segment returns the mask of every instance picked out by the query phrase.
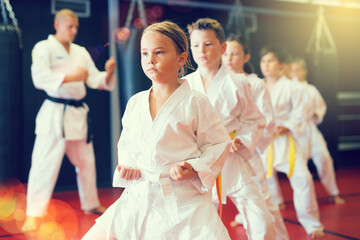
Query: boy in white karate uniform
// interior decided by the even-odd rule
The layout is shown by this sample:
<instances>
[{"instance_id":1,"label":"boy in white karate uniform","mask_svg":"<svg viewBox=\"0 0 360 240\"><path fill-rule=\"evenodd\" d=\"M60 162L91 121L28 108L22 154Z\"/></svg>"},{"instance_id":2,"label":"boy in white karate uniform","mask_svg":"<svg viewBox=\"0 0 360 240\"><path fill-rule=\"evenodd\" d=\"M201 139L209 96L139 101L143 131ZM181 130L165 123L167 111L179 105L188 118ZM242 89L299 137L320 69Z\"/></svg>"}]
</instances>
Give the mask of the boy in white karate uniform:
<instances>
[{"instance_id":1,"label":"boy in white karate uniform","mask_svg":"<svg viewBox=\"0 0 360 240\"><path fill-rule=\"evenodd\" d=\"M255 151L258 142L261 137L266 122L264 117L258 110L252 97L250 85L244 76L239 74L235 74L228 71L221 64L221 55L226 51L226 46L224 32L222 26L214 19L205 18L197 20L194 24L188 25L192 54L194 60L198 65L198 69L184 78L189 81L190 87L205 94L218 112L228 132L233 138L232 148L221 175L223 202L226 203L226 198L228 195L245 218L244 225L249 239L275 239L275 231L274 220L269 211L252 177L255 174L249 162Z\"/></svg>"},{"instance_id":2,"label":"boy in white karate uniform","mask_svg":"<svg viewBox=\"0 0 360 240\"><path fill-rule=\"evenodd\" d=\"M256 174L253 179L257 184L262 195L269 209L275 220L276 232L276 239L281 240L289 239L289 237L282 218L278 205L271 200L271 196L265 174L263 164L261 159L261 155L270 143L275 129L275 123L271 101L270 95L266 87L265 83L254 74L247 74L244 70L244 66L250 59L250 48L248 42L245 37L237 34L231 34L226 41L227 46L226 51L223 55L222 58L223 65L232 72L245 75L251 85L252 94L257 107L266 118L266 126L261 139L258 144L254 155L250 162ZM243 216L239 213L231 224L233 226L240 225L243 221Z\"/></svg>"},{"instance_id":3,"label":"boy in white karate uniform","mask_svg":"<svg viewBox=\"0 0 360 240\"><path fill-rule=\"evenodd\" d=\"M321 182L330 196L330 201L336 204L344 204L346 201L339 196L339 190L336 181L334 168L332 159L323 136L317 127L322 121L326 111L326 104L320 93L316 88L316 87L310 84L306 80L307 70L305 60L300 58L294 58L291 63L291 71L292 77L298 80L304 87L307 94L308 101L306 103L306 109L305 113L306 115L307 129L306 134L302 137L300 142L304 149L306 149L306 160L312 159L317 170Z\"/></svg>"},{"instance_id":4,"label":"boy in white karate uniform","mask_svg":"<svg viewBox=\"0 0 360 240\"><path fill-rule=\"evenodd\" d=\"M56 14L54 24L56 35L49 35L48 40L43 40L36 44L32 52L33 61L31 69L34 84L37 89L44 90L47 94L47 98L44 102L36 118L36 137L32 157L32 161L28 183L26 220L22 228L23 232L38 229L39 220L45 213L55 185L64 155L67 154L71 163L76 167L77 179L81 207L85 212L101 214L106 209L101 206L97 195L95 161L93 147L88 129L88 106L82 101L86 95L85 84L92 88L110 90L116 85L114 76L115 62L112 58L107 61L105 65L106 72L99 72L86 49L73 43L78 30L78 16L72 11L65 8Z\"/></svg>"},{"instance_id":5,"label":"boy in white karate uniform","mask_svg":"<svg viewBox=\"0 0 360 240\"><path fill-rule=\"evenodd\" d=\"M96 240L107 239L140 240L177 239L181 240L202 239L230 240L227 230L221 221L212 202L211 190L216 178L221 171L230 148L230 139L217 113L205 96L191 89L186 81L178 78L184 73L183 67L188 61L188 41L184 32L174 23L166 21L151 25L145 29L141 41L141 62L143 71L152 81L151 89L136 94L129 100L122 120L123 128L118 145L119 163L114 175L114 186L126 188L120 198L99 218L83 239L87 240L92 239Z\"/></svg>"},{"instance_id":6,"label":"boy in white karate uniform","mask_svg":"<svg viewBox=\"0 0 360 240\"><path fill-rule=\"evenodd\" d=\"M265 82L269 90L272 102L275 117L276 129L272 142L263 155L263 162L268 177L272 177L278 171L282 172L287 174L294 193L294 204L298 219L309 235L313 238L323 237L323 226L320 222L319 211L317 203L313 181L297 141L303 133L305 123L303 118L304 106L302 102L304 94L299 87L297 83L292 81L281 75L282 69L282 63L284 63L286 56L286 50L280 45L272 44L261 49L260 56L261 57L260 64L261 70L265 78Z\"/></svg>"}]
</instances>

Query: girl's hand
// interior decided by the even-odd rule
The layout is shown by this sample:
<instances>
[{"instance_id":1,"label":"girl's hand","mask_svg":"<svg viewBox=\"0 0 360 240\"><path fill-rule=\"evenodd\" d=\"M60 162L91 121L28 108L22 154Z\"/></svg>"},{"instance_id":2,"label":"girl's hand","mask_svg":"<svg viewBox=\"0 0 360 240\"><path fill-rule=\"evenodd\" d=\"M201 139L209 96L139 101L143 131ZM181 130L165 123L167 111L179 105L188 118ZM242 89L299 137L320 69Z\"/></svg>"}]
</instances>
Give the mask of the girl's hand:
<instances>
[{"instance_id":1,"label":"girl's hand","mask_svg":"<svg viewBox=\"0 0 360 240\"><path fill-rule=\"evenodd\" d=\"M198 176L197 172L192 168L191 164L185 161L181 162L179 162L178 165L174 166L170 169L170 177L174 180L178 181L179 180L185 180L193 178Z\"/></svg>"},{"instance_id":2,"label":"girl's hand","mask_svg":"<svg viewBox=\"0 0 360 240\"><path fill-rule=\"evenodd\" d=\"M242 145L241 140L238 138L234 138L232 142L232 145L230 151L232 153L234 153L238 151Z\"/></svg>"},{"instance_id":3,"label":"girl's hand","mask_svg":"<svg viewBox=\"0 0 360 240\"><path fill-rule=\"evenodd\" d=\"M131 168L129 167L118 165L117 168L120 174L120 178L124 179L129 181L138 179L141 175L140 170Z\"/></svg>"}]
</instances>

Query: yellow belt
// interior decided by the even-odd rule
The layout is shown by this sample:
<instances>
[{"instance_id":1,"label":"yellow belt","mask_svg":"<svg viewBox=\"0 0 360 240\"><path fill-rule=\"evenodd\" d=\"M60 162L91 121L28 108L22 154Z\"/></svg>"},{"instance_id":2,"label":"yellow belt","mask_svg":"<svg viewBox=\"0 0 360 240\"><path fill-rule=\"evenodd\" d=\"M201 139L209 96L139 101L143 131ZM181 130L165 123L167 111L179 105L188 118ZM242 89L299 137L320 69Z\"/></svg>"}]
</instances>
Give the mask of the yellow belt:
<instances>
[{"instance_id":1,"label":"yellow belt","mask_svg":"<svg viewBox=\"0 0 360 240\"><path fill-rule=\"evenodd\" d=\"M289 171L287 175L289 177L291 177L293 173L294 166L295 160L295 147L294 140L290 133L287 133L286 135L288 139L289 143ZM272 177L273 173L273 143L274 139L278 138L281 135L275 135L270 145L269 144L268 159L268 166L267 177L270 178Z\"/></svg>"},{"instance_id":2,"label":"yellow belt","mask_svg":"<svg viewBox=\"0 0 360 240\"><path fill-rule=\"evenodd\" d=\"M233 139L234 139L235 135L235 131L233 131L229 133L230 138Z\"/></svg>"},{"instance_id":3,"label":"yellow belt","mask_svg":"<svg viewBox=\"0 0 360 240\"><path fill-rule=\"evenodd\" d=\"M222 217L222 189L221 185L222 187L221 180L221 173L220 173L216 180L216 186L217 194L219 202L219 215L221 219ZM235 136L235 131L229 133L230 138L233 139Z\"/></svg>"}]
</instances>

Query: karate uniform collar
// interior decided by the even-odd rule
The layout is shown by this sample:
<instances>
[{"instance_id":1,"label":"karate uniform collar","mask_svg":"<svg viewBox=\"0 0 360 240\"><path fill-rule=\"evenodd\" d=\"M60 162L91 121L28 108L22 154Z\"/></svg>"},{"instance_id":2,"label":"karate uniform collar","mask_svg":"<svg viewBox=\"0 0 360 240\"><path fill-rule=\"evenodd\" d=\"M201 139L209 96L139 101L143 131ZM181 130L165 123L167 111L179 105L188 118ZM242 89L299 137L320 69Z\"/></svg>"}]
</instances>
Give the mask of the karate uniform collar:
<instances>
[{"instance_id":1,"label":"karate uniform collar","mask_svg":"<svg viewBox=\"0 0 360 240\"><path fill-rule=\"evenodd\" d=\"M69 53L67 52L65 48L55 37L55 35L51 35L51 34L48 36L48 40L51 45L58 49L63 49L60 51L62 51L68 55L72 52L72 49L73 43L70 44Z\"/></svg>"}]
</instances>

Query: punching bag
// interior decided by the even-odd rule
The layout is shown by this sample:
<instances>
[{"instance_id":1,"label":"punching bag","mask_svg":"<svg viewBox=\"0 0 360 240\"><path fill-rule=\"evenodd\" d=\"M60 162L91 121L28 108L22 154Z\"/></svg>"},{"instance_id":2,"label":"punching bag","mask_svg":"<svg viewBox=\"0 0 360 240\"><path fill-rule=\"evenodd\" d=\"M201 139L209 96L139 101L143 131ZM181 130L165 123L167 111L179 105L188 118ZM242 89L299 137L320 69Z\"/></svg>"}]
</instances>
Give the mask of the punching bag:
<instances>
[{"instance_id":1,"label":"punching bag","mask_svg":"<svg viewBox=\"0 0 360 240\"><path fill-rule=\"evenodd\" d=\"M121 116L124 112L129 98L138 92L145 90L150 88L151 84L151 80L147 78L142 69L141 64L140 42L142 31L135 28L131 28L129 39L125 43L117 44L117 51L119 71L119 88L121 108Z\"/></svg>"},{"instance_id":2,"label":"punching bag","mask_svg":"<svg viewBox=\"0 0 360 240\"><path fill-rule=\"evenodd\" d=\"M21 165L23 158L23 142L22 119L22 90L23 86L22 81L22 51L20 48L20 39L17 29L10 25L4 24L0 24L0 106L0 181L13 177L19 176Z\"/></svg>"},{"instance_id":3,"label":"punching bag","mask_svg":"<svg viewBox=\"0 0 360 240\"><path fill-rule=\"evenodd\" d=\"M338 132L339 127L338 116L338 112L336 95L338 90L339 68L338 57L337 53L330 53L322 52L318 54L316 62L312 54L307 55L308 62L309 64L308 68L309 76L309 83L313 84L319 91L324 99L327 105L327 111L323 121L319 126L319 128L323 135L327 143L329 151L334 159L336 159L338 151L337 152Z\"/></svg>"},{"instance_id":4,"label":"punching bag","mask_svg":"<svg viewBox=\"0 0 360 240\"><path fill-rule=\"evenodd\" d=\"M323 6L319 6L317 13L317 20L316 22L306 49L308 66L309 83L313 84L319 91L323 97L327 105L327 111L323 121L319 128L323 135L327 143L331 155L335 160L337 154L338 122L337 101L336 96L338 88L339 70L338 54L336 44L326 20Z\"/></svg>"}]
</instances>

